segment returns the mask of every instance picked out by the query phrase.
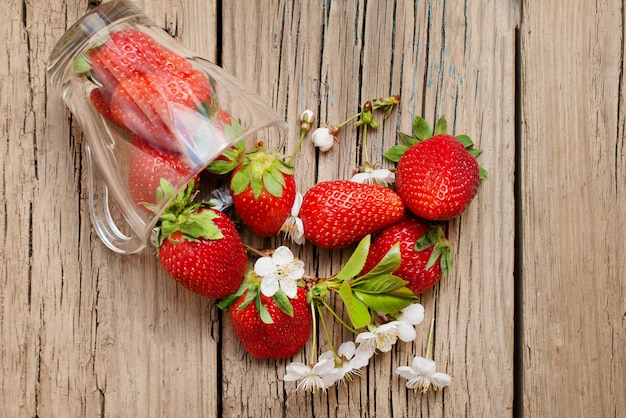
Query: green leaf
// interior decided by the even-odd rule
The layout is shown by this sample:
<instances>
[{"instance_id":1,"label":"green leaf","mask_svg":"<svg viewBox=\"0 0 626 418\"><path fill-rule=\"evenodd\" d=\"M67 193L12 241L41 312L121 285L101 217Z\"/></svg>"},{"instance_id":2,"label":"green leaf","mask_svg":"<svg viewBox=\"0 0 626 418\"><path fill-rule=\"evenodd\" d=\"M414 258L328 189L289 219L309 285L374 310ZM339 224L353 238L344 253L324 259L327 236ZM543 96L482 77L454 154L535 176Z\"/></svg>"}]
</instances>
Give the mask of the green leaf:
<instances>
[{"instance_id":1,"label":"green leaf","mask_svg":"<svg viewBox=\"0 0 626 418\"><path fill-rule=\"evenodd\" d=\"M293 307L291 301L283 291L280 289L274 294L273 299L278 308L284 313L289 316L293 317L294 313Z\"/></svg>"},{"instance_id":2,"label":"green leaf","mask_svg":"<svg viewBox=\"0 0 626 418\"><path fill-rule=\"evenodd\" d=\"M254 175L249 177L249 185L253 194L255 198L258 198L261 194L263 190L263 179L258 176ZM243 171L245 170L240 170Z\"/></svg>"},{"instance_id":3,"label":"green leaf","mask_svg":"<svg viewBox=\"0 0 626 418\"><path fill-rule=\"evenodd\" d=\"M243 129L239 121L238 120L233 118L230 125L225 125L224 128L224 133L227 139L231 140L231 141L235 139L240 137L243 131Z\"/></svg>"},{"instance_id":4,"label":"green leaf","mask_svg":"<svg viewBox=\"0 0 626 418\"><path fill-rule=\"evenodd\" d=\"M417 137L400 132L398 132L398 136L402 143L405 145L409 147L418 143L419 141Z\"/></svg>"},{"instance_id":5,"label":"green leaf","mask_svg":"<svg viewBox=\"0 0 626 418\"><path fill-rule=\"evenodd\" d=\"M368 293L383 294L392 292L405 286L408 282L397 276L390 274L367 278L369 279L361 281L357 284L352 286L352 290Z\"/></svg>"},{"instance_id":6,"label":"green leaf","mask_svg":"<svg viewBox=\"0 0 626 418\"><path fill-rule=\"evenodd\" d=\"M218 308L223 310L227 308L239 298L249 288L249 284L248 283L244 281L244 282L235 293L230 295L223 299L217 304Z\"/></svg>"},{"instance_id":7,"label":"green leaf","mask_svg":"<svg viewBox=\"0 0 626 418\"><path fill-rule=\"evenodd\" d=\"M274 163L278 170L284 174L289 175L291 175L295 173L295 169L293 166L286 162L280 159L276 159Z\"/></svg>"},{"instance_id":8,"label":"green leaf","mask_svg":"<svg viewBox=\"0 0 626 418\"><path fill-rule=\"evenodd\" d=\"M354 289L354 294L366 305L370 308L378 312L389 314L393 314L398 312L415 302L416 298L414 294L412 297L402 297L385 294L374 294L362 292Z\"/></svg>"},{"instance_id":9,"label":"green leaf","mask_svg":"<svg viewBox=\"0 0 626 418\"><path fill-rule=\"evenodd\" d=\"M433 136L432 130L427 122L421 117L416 115L413 121L413 130L414 136L420 140L424 140L429 138Z\"/></svg>"},{"instance_id":10,"label":"green leaf","mask_svg":"<svg viewBox=\"0 0 626 418\"><path fill-rule=\"evenodd\" d=\"M235 195L239 194L243 192L249 187L250 181L245 171L247 171L243 169L238 171L232 176L231 183L231 189Z\"/></svg>"},{"instance_id":11,"label":"green leaf","mask_svg":"<svg viewBox=\"0 0 626 418\"><path fill-rule=\"evenodd\" d=\"M447 132L447 122L445 118L446 117L442 115L436 123L435 128L434 135L442 134L446 134Z\"/></svg>"},{"instance_id":12,"label":"green leaf","mask_svg":"<svg viewBox=\"0 0 626 418\"><path fill-rule=\"evenodd\" d=\"M383 154L387 159L393 162L399 162L399 161L402 156L409 148L408 146L402 145L394 145L387 151Z\"/></svg>"},{"instance_id":13,"label":"green leaf","mask_svg":"<svg viewBox=\"0 0 626 418\"><path fill-rule=\"evenodd\" d=\"M285 180L282 173L278 169L275 165L271 165L263 175L263 184L266 190L273 196L278 197L282 197L283 189L285 185Z\"/></svg>"},{"instance_id":14,"label":"green leaf","mask_svg":"<svg viewBox=\"0 0 626 418\"><path fill-rule=\"evenodd\" d=\"M78 74L89 74L91 71L91 64L87 54L86 53L82 53L74 59L72 63L74 72Z\"/></svg>"},{"instance_id":15,"label":"green leaf","mask_svg":"<svg viewBox=\"0 0 626 418\"><path fill-rule=\"evenodd\" d=\"M470 137L468 135L462 134L456 136L457 140L463 144L466 149L471 148L473 148L474 144Z\"/></svg>"},{"instance_id":16,"label":"green leaf","mask_svg":"<svg viewBox=\"0 0 626 418\"><path fill-rule=\"evenodd\" d=\"M383 275L387 275L392 273L397 270L401 263L401 258L400 247L399 243L394 244L389 250L381 260L374 268L364 275L357 278L359 282L366 279Z\"/></svg>"},{"instance_id":17,"label":"green leaf","mask_svg":"<svg viewBox=\"0 0 626 418\"><path fill-rule=\"evenodd\" d=\"M350 279L358 275L365 265L371 241L371 235L368 235L361 240L351 256L336 277L340 280L343 281Z\"/></svg>"},{"instance_id":18,"label":"green leaf","mask_svg":"<svg viewBox=\"0 0 626 418\"><path fill-rule=\"evenodd\" d=\"M237 166L237 162L235 161L214 160L207 166L207 170L214 174L221 175L226 174L234 170Z\"/></svg>"},{"instance_id":19,"label":"green leaf","mask_svg":"<svg viewBox=\"0 0 626 418\"><path fill-rule=\"evenodd\" d=\"M362 328L371 322L371 317L367 308L359 299L355 298L351 288L349 282L343 282L339 289L338 293L342 300L348 313L351 322L354 328Z\"/></svg>"},{"instance_id":20,"label":"green leaf","mask_svg":"<svg viewBox=\"0 0 626 418\"><path fill-rule=\"evenodd\" d=\"M222 239L224 236L220 229L213 221L218 215L212 210L203 210L202 212L190 214L187 220L179 226L180 231L187 237L194 239L201 238L212 240Z\"/></svg>"},{"instance_id":21,"label":"green leaf","mask_svg":"<svg viewBox=\"0 0 626 418\"><path fill-rule=\"evenodd\" d=\"M479 167L479 174L480 180L482 180L486 179L488 175L488 171L483 168L484 167Z\"/></svg>"},{"instance_id":22,"label":"green leaf","mask_svg":"<svg viewBox=\"0 0 626 418\"><path fill-rule=\"evenodd\" d=\"M256 307L260 317L263 323L268 324L270 324L275 323L274 322L267 308L261 301L260 297L258 295L255 299Z\"/></svg>"}]
</instances>

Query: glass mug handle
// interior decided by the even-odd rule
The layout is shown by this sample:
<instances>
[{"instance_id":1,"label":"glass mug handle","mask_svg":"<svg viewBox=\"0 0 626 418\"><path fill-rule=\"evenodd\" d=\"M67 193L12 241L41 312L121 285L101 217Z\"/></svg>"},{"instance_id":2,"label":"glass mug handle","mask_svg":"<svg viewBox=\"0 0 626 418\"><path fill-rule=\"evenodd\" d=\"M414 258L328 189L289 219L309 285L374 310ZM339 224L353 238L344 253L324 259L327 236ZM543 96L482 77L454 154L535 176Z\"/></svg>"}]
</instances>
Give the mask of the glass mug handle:
<instances>
[{"instance_id":1,"label":"glass mug handle","mask_svg":"<svg viewBox=\"0 0 626 418\"><path fill-rule=\"evenodd\" d=\"M133 231L130 235L123 232L118 226L113 218L109 202L109 189L102 177L98 175L99 169L98 165L94 162L91 148L89 144L85 142L85 150L87 155L89 176L88 195L89 193L89 208L93 224L99 237L111 250L123 254L131 254L136 253L142 250L146 247L147 243ZM101 182L100 187L96 183L97 181Z\"/></svg>"}]
</instances>

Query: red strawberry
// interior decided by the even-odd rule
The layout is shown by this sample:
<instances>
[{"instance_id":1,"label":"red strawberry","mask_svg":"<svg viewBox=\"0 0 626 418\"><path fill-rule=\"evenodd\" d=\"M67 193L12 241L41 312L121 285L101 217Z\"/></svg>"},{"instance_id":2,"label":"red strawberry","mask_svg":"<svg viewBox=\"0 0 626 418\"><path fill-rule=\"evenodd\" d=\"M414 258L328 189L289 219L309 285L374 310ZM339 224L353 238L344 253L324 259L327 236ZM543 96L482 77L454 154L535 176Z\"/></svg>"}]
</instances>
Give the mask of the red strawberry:
<instances>
[{"instance_id":1,"label":"red strawberry","mask_svg":"<svg viewBox=\"0 0 626 418\"><path fill-rule=\"evenodd\" d=\"M245 155L243 163L235 169L231 178L230 186L234 207L244 223L256 234L263 237L277 235L289 215L296 196L296 185L293 176L294 168L281 160L277 154L267 151L260 145L253 151Z\"/></svg>"},{"instance_id":2,"label":"red strawberry","mask_svg":"<svg viewBox=\"0 0 626 418\"><path fill-rule=\"evenodd\" d=\"M431 226L425 222L413 217L406 216L404 219L380 232L371 244L367 259L361 273L366 273L376 266L397 242L400 246L401 262L400 266L393 274L407 281L407 287L418 295L429 289L443 277L447 275L452 263L452 258L448 241L444 238L442 228L438 225Z\"/></svg>"},{"instance_id":3,"label":"red strawberry","mask_svg":"<svg viewBox=\"0 0 626 418\"><path fill-rule=\"evenodd\" d=\"M476 158L481 151L474 148L471 139L465 135L454 136L446 134L447 124L443 116L437 123L434 137L426 121L416 115L413 125L414 136L400 133L400 137L408 146L396 146L385 155L390 159L398 163L396 170L396 190L402 197L408 209L421 218L434 221L451 219L458 216L465 211L477 193L480 181L487 173L477 163Z\"/></svg>"},{"instance_id":4,"label":"red strawberry","mask_svg":"<svg viewBox=\"0 0 626 418\"><path fill-rule=\"evenodd\" d=\"M344 248L357 242L367 235L380 230L400 220L404 214L405 208L399 195L390 189L374 185L362 184L344 180L337 180L318 183L305 193L300 211L300 217L303 223L306 238L315 245L325 248Z\"/></svg>"},{"instance_id":5,"label":"red strawberry","mask_svg":"<svg viewBox=\"0 0 626 418\"><path fill-rule=\"evenodd\" d=\"M110 108L111 94L107 94L107 92L102 88L94 88L90 93L90 100L95 109L101 114L108 120L114 122L111 112Z\"/></svg>"},{"instance_id":6,"label":"red strawberry","mask_svg":"<svg viewBox=\"0 0 626 418\"><path fill-rule=\"evenodd\" d=\"M89 51L86 56L79 59L88 61L78 66L80 72L90 72L91 76L111 95L117 85L130 78L155 72L191 69L191 64L185 58L163 47L147 34L133 29L128 29L112 33L105 43Z\"/></svg>"},{"instance_id":7,"label":"red strawberry","mask_svg":"<svg viewBox=\"0 0 626 418\"><path fill-rule=\"evenodd\" d=\"M174 188L178 188L183 184L187 182L192 170L180 155L163 151L153 147L146 141L133 134L130 141L131 147L129 160L128 183L128 190L134 202L147 210L157 203L157 190L161 185L162 180L169 182ZM198 184L198 175L193 181Z\"/></svg>"},{"instance_id":8,"label":"red strawberry","mask_svg":"<svg viewBox=\"0 0 626 418\"><path fill-rule=\"evenodd\" d=\"M178 282L192 292L208 298L223 298L237 291L243 280L247 267L247 256L245 248L231 220L219 211L210 208L179 205L172 206L183 209L164 213L161 218L158 241L159 245L158 255L163 268Z\"/></svg>"},{"instance_id":9,"label":"red strawberry","mask_svg":"<svg viewBox=\"0 0 626 418\"><path fill-rule=\"evenodd\" d=\"M274 299L259 293L257 289L253 286L244 291L229 307L229 311L233 327L237 336L249 354L259 358L280 359L290 357L297 353L306 343L310 336L312 321L311 313L304 288L299 287L296 298L290 300L293 311L291 316L281 310ZM272 323L264 322L262 315L268 320ZM263 314L259 313L259 307L263 310Z\"/></svg>"},{"instance_id":10,"label":"red strawberry","mask_svg":"<svg viewBox=\"0 0 626 418\"><path fill-rule=\"evenodd\" d=\"M121 83L116 89L111 100L111 112L113 118L120 126L124 126L136 134L150 141L155 145L169 151L186 151L188 146L193 146L194 137L193 125L198 125L206 117L198 111L199 106L211 103L211 87L203 73L194 69L182 71L168 71L130 78Z\"/></svg>"}]
</instances>

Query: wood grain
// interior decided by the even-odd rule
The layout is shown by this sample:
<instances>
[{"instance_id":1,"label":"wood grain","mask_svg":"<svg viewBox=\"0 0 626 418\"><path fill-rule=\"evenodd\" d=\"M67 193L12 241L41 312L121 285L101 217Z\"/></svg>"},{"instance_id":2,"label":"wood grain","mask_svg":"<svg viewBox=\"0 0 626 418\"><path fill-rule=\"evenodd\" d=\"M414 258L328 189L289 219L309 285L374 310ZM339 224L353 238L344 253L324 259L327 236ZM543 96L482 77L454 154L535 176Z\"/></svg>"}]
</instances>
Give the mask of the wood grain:
<instances>
[{"instance_id":1,"label":"wood grain","mask_svg":"<svg viewBox=\"0 0 626 418\"><path fill-rule=\"evenodd\" d=\"M624 146L623 47L610 28L623 28L623 4L613 1L586 3L563 1L550 4L525 4L521 36L522 84L521 156L522 266L523 359L522 374L524 415L535 416L546 410L561 411L564 416L623 416L625 408L626 319L624 238L626 225Z\"/></svg>"},{"instance_id":2,"label":"wood grain","mask_svg":"<svg viewBox=\"0 0 626 418\"><path fill-rule=\"evenodd\" d=\"M345 386L314 394L297 392L295 384L281 381L289 361L307 361L310 348L285 361L256 360L244 353L227 316L213 301L194 296L166 277L151 249L128 257L113 253L100 242L90 222L88 206L88 172L82 131L45 75L48 55L65 30L96 1L83 0L38 2L7 0L0 3L0 40L0 172L0 266L0 417L88 416L249 417L578 416L623 417L626 387L625 279L626 189L624 134L624 8L618 0L537 2L391 1L387 2L266 0L262 1L141 0L136 3L159 26L201 56L217 62L260 95L285 118L291 130L286 138L269 144L291 154L298 138L300 112L312 108L320 125L339 123L359 111L366 100L398 93L402 104L365 142L361 131L347 124L333 150L322 154L306 139L296 160L298 190L302 192L321 180L350 177L352 170L364 162L363 151L381 167L391 167L380 154L397 141L396 132L410 132L413 115L422 115L431 123L445 114L451 133L468 133L484 152L478 160L490 173L468 211L447 226L456 262L451 276L421 297L427 313L414 344L399 343L392 353L378 355L364 374ZM425 353L429 320L436 318L432 353L439 369L452 375L453 385L441 392L422 395L406 389L394 369ZM351 251L334 252L306 246L292 248L306 263L307 274L324 277L337 272ZM258 239L247 233L243 236L256 246L275 247L284 239ZM335 344L353 337L336 323L330 328Z\"/></svg>"}]
</instances>

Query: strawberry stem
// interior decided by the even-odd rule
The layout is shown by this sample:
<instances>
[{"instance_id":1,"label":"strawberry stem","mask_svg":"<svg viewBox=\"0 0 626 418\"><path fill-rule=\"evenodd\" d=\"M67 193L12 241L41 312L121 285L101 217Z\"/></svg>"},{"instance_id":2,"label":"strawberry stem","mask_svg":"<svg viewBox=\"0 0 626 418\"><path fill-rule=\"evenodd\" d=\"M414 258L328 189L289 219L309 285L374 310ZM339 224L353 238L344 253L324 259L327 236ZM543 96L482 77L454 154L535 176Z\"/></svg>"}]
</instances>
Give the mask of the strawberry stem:
<instances>
[{"instance_id":1,"label":"strawberry stem","mask_svg":"<svg viewBox=\"0 0 626 418\"><path fill-rule=\"evenodd\" d=\"M335 358L339 358L335 348L333 342L332 344L332 339L325 321L324 318L323 313L321 309L321 306L318 305L317 307L320 320L322 327L323 328L328 342L330 346L332 352Z\"/></svg>"},{"instance_id":2,"label":"strawberry stem","mask_svg":"<svg viewBox=\"0 0 626 418\"><path fill-rule=\"evenodd\" d=\"M315 303L312 299L311 303L312 326L313 330L312 331L312 346L310 360L310 364L315 364L317 356L317 320L316 322L317 313L315 309Z\"/></svg>"},{"instance_id":3,"label":"strawberry stem","mask_svg":"<svg viewBox=\"0 0 626 418\"><path fill-rule=\"evenodd\" d=\"M429 331L429 335L427 343L427 349L425 358L430 358L430 353L432 340L433 338L434 326L435 318L433 318L432 317Z\"/></svg>"},{"instance_id":4,"label":"strawberry stem","mask_svg":"<svg viewBox=\"0 0 626 418\"><path fill-rule=\"evenodd\" d=\"M324 300L320 300L320 301L324 306L333 316L336 319L347 329L353 333L358 335L358 331L352 327L348 325L345 321L340 318L337 314Z\"/></svg>"}]
</instances>

